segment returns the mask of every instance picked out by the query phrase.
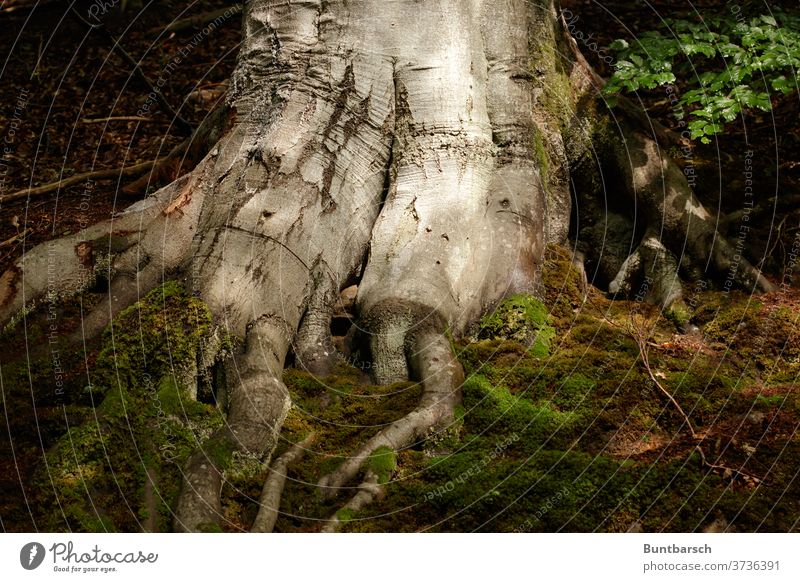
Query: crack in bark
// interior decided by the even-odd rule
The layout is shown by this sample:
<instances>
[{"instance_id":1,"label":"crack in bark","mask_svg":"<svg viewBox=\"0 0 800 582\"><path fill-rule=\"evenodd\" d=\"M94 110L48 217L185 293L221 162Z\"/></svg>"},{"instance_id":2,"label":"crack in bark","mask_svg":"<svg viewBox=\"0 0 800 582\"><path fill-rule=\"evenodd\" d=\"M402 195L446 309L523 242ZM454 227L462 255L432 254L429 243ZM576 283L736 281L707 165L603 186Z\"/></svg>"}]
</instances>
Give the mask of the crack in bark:
<instances>
[{"instance_id":1,"label":"crack in bark","mask_svg":"<svg viewBox=\"0 0 800 582\"><path fill-rule=\"evenodd\" d=\"M267 240L276 244L288 251L297 261L301 263L306 270L311 271L311 269L307 263L293 250L283 242L277 238L269 235L248 230L232 225L226 225L224 229L243 233L256 238Z\"/></svg>"}]
</instances>

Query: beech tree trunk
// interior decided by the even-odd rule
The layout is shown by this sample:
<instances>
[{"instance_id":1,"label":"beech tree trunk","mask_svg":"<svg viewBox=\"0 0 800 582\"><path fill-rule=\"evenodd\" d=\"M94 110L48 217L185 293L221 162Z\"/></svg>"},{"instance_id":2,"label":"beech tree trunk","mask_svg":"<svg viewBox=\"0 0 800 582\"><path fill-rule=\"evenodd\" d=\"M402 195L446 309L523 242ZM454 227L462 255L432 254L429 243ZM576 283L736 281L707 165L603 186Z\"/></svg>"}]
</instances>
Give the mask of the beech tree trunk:
<instances>
[{"instance_id":1,"label":"beech tree trunk","mask_svg":"<svg viewBox=\"0 0 800 582\"><path fill-rule=\"evenodd\" d=\"M556 4L513 0L400 0L382 3L364 0L250 0L244 9L242 45L226 104L223 135L193 171L111 220L30 250L0 278L0 318L7 320L33 308L54 290L47 266L58 265L58 296L80 293L102 269L110 279L109 301L88 316L81 333L98 334L118 312L165 278L179 278L210 306L220 328L244 338L228 388L227 425L188 459L174 527L179 530L200 530L219 522L223 463L209 451L221 444L269 461L291 401L281 376L290 349L301 366L322 375L336 359L330 338L331 313L342 288L359 283L356 305L363 342L380 384L413 377L423 383L424 395L418 409L372 438L321 485L333 495L357 476L365 459L378 447L403 448L450 419L463 377L443 333L460 334L509 293L535 292L545 244L572 242L586 259L602 265L612 292L637 294L636 280L653 276L656 283L647 287L648 299L669 308L681 300L677 268L689 259L692 274L730 275L747 288L769 289L769 283L718 235L710 214L694 196L683 175L636 116L620 115L614 124L599 99L597 81L569 37ZM602 199L610 195L643 209L647 232L639 243L631 216L611 217L630 231L628 244L606 245L608 217ZM367 475L357 505L373 498L374 475Z\"/></svg>"}]
</instances>

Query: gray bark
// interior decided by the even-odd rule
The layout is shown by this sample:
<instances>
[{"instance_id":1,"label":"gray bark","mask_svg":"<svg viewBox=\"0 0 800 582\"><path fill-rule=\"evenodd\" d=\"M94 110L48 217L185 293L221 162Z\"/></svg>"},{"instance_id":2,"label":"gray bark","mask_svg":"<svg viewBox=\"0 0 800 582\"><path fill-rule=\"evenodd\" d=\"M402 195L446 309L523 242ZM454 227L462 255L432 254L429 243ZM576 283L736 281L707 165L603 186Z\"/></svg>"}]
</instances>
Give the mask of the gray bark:
<instances>
[{"instance_id":1,"label":"gray bark","mask_svg":"<svg viewBox=\"0 0 800 582\"><path fill-rule=\"evenodd\" d=\"M420 406L373 437L320 484L334 494L357 476L365 459L380 445L400 450L449 422L463 375L444 335L446 329L457 335L508 294L535 291L545 243L566 242L571 216L570 173L587 165L603 115L585 105L595 97L594 79L561 27L554 2L539 5L523 0L399 0L394 2L250 0L243 12L243 43L227 97L227 131L192 172L108 222L28 251L0 280L0 322L31 309L54 293L64 297L81 292L100 271L111 281L108 301L88 316L82 333L97 334L116 313L166 277L178 277L210 306L219 327L246 340L229 376L227 425L188 459L175 528L193 532L221 521L220 494L226 466L219 449L256 455L268 463L291 402L281 377L289 347L307 369L323 374L331 367L330 317L340 290L360 278L356 306L379 383L417 377L425 386ZM624 127L624 139L606 138L603 162L616 165L623 178L622 191L645 208L653 233L644 245L660 276L674 282L676 266L667 253L690 232L689 251L698 257L711 253L717 270L728 268L731 254L723 243L710 244L715 228L675 167L632 121ZM378 495L369 474L351 506L360 508ZM739 282L768 288L760 274L746 263ZM673 283L661 287L669 297L677 291ZM622 270L626 255L611 261Z\"/></svg>"}]
</instances>

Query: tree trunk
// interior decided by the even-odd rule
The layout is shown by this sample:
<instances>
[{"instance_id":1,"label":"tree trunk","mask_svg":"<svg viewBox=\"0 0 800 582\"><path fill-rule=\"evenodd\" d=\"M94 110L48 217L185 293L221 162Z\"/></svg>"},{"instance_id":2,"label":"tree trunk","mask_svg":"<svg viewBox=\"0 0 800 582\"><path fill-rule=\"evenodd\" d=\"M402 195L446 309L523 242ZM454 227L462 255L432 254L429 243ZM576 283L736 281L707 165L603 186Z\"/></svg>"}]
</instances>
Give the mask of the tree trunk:
<instances>
[{"instance_id":1,"label":"tree trunk","mask_svg":"<svg viewBox=\"0 0 800 582\"><path fill-rule=\"evenodd\" d=\"M635 280L653 275L660 284L648 286L648 299L668 307L680 299L676 257L688 251L693 267L724 277L732 270L741 285L766 289L770 285L717 234L710 215L694 197L682 174L633 115L614 127L597 96L597 82L567 35L555 3L520 0L400 0L395 2L250 0L244 10L243 41L226 104L227 131L194 170L112 220L30 250L0 280L0 316L4 321L33 308L54 290L61 296L81 292L99 272L110 279L109 301L87 317L84 333L98 334L114 315L164 278L179 278L210 306L220 328L246 339L230 381L227 425L190 456L177 509L176 529L194 531L218 524L226 454L236 450L269 460L291 402L281 378L287 352L315 374L327 372L335 358L330 338L330 317L340 290L358 281L357 312L378 383L415 377L424 384L424 397L418 408L377 435L321 484L333 493L356 477L364 460L378 447L403 448L451 418L462 375L443 333L460 334L509 293L535 292L545 244L575 237L582 254L605 265L613 290L637 294ZM637 242L631 217L619 217L620 224L630 224L630 245L612 245L612 259L597 257L597 239L604 239L602 200L608 186L623 205L636 201L647 221L644 240ZM47 272L52 263L59 265L57 290ZM571 181L579 206L572 209Z\"/></svg>"}]
</instances>

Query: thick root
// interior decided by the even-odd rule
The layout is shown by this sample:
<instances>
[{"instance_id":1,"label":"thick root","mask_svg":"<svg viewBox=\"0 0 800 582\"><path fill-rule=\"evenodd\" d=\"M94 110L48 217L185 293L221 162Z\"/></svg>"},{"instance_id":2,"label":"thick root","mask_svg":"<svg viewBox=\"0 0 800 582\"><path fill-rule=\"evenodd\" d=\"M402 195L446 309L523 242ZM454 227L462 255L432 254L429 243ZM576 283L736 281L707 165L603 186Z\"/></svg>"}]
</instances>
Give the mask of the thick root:
<instances>
[{"instance_id":1,"label":"thick root","mask_svg":"<svg viewBox=\"0 0 800 582\"><path fill-rule=\"evenodd\" d=\"M342 517L349 513L354 513L363 509L373 502L380 499L384 495L384 490L382 486L379 482L379 477L375 472L368 470L362 483L358 488L358 492L342 508L329 518L327 522L321 529L321 533L334 533L340 529L344 522Z\"/></svg>"},{"instance_id":2,"label":"thick root","mask_svg":"<svg viewBox=\"0 0 800 582\"><path fill-rule=\"evenodd\" d=\"M90 289L99 278L109 280L108 303L100 304L84 321L84 326L75 333L74 340L97 336L105 327L111 318L158 284L163 274L179 267L187 254L193 239L204 191L206 164L201 164L192 174L164 188L154 195L131 206L111 219L92 226L77 234L44 243L25 253L16 264L0 276L0 325L21 314L27 313L41 304L62 301Z\"/></svg>"},{"instance_id":3,"label":"thick root","mask_svg":"<svg viewBox=\"0 0 800 582\"><path fill-rule=\"evenodd\" d=\"M659 226L654 245L643 240L644 247L652 247L651 254L660 255L665 248L680 256L680 266L695 277L707 276L724 282L726 290L735 285L749 291L768 292L776 288L720 234L721 226L696 197L682 169L662 148L669 145L684 145L676 134L665 129L622 96L619 100L613 120L599 100L599 92L605 84L582 55L576 42L570 35L563 14L561 20L567 45L573 57L570 81L575 96L583 106L575 108L575 114L567 134L569 157L578 199L594 198L599 201L606 198L608 185L613 195L619 188L625 199L612 202L632 204L643 210L645 224ZM614 287L622 289L636 258L636 252L624 254L612 251L611 259L630 263L611 271L619 275ZM667 302L677 288L670 276L662 278L659 303ZM584 250L592 250L592 233L580 226L579 238L589 233L588 245L580 240ZM608 209L603 205L589 203L589 216L597 214L597 209ZM606 184L606 176L619 177L619 183ZM619 232L611 230L606 233L612 240L619 238ZM656 265L667 265L662 259L655 259ZM628 254L632 256L631 261L624 261Z\"/></svg>"},{"instance_id":4,"label":"thick root","mask_svg":"<svg viewBox=\"0 0 800 582\"><path fill-rule=\"evenodd\" d=\"M331 278L328 273L321 272L316 279L315 291L311 296L297 334L294 350L297 358L297 366L316 376L326 376L332 373L336 360L336 352L331 335L331 322L335 303L338 298L338 286Z\"/></svg>"},{"instance_id":5,"label":"thick root","mask_svg":"<svg viewBox=\"0 0 800 582\"><path fill-rule=\"evenodd\" d=\"M623 174L630 199L639 201L644 209L648 223L660 225L659 244L671 249L685 249L686 260L701 267L702 271L710 270L717 278L730 280L748 291L766 292L774 290L774 286L718 233L712 216L694 195L683 172L674 161L665 154L654 139L623 123L624 146L618 145L615 149L617 163Z\"/></svg>"},{"instance_id":6,"label":"thick root","mask_svg":"<svg viewBox=\"0 0 800 582\"><path fill-rule=\"evenodd\" d=\"M307 449L313 442L316 434L312 433L302 441L295 444L285 453L275 460L270 469L270 473L263 487L259 503L260 507L251 529L252 533L271 533L273 529L279 513L280 500L284 487L289 466L303 457Z\"/></svg>"},{"instance_id":7,"label":"thick root","mask_svg":"<svg viewBox=\"0 0 800 582\"><path fill-rule=\"evenodd\" d=\"M185 468L183 488L179 496L176 512L175 529L179 531L205 531L218 528L221 520L220 497L224 471L230 463L235 452L253 456L268 462L277 441L279 432L291 405L288 390L280 379L288 346L287 330L272 318L262 318L254 324L248 333L246 350L236 363L240 377L232 386L228 423L192 454Z\"/></svg>"},{"instance_id":8,"label":"thick root","mask_svg":"<svg viewBox=\"0 0 800 582\"><path fill-rule=\"evenodd\" d=\"M410 357L411 369L417 373L423 385L423 394L419 405L412 412L388 426L370 439L351 457L347 459L333 472L323 477L318 484L323 490L323 494L329 497L333 496L348 483L354 479L370 455L382 446L394 451L398 451L426 438L431 430L446 424L452 420L455 407L460 398L460 387L463 380L463 372L460 365L453 356L450 344L444 335L433 331L419 333L414 339L413 345L414 350Z\"/></svg>"},{"instance_id":9,"label":"thick root","mask_svg":"<svg viewBox=\"0 0 800 582\"><path fill-rule=\"evenodd\" d=\"M648 229L639 246L623 263L618 273L609 285L609 292L613 295L619 295L640 300L646 300L666 310L680 302L682 297L682 289L678 273L678 263L673 254L666 248L652 229Z\"/></svg>"}]
</instances>

